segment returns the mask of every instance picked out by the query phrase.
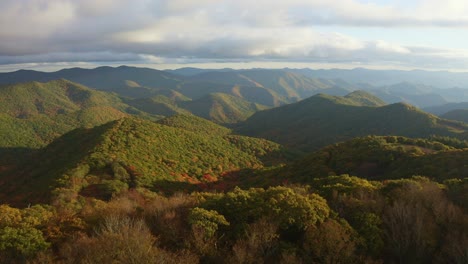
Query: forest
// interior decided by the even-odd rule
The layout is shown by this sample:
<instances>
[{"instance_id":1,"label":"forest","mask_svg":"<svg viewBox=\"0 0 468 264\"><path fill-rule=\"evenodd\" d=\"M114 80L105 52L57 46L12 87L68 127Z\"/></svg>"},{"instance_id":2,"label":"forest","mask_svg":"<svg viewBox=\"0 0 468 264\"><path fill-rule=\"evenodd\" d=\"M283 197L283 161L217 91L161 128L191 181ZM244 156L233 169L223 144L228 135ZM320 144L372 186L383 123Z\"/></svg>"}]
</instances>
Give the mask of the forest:
<instances>
[{"instance_id":1,"label":"forest","mask_svg":"<svg viewBox=\"0 0 468 264\"><path fill-rule=\"evenodd\" d=\"M318 79L283 70L206 71L190 76L129 67L88 69L75 69L17 77L25 72L0 75L0 80L33 80L25 83L9 83L0 87L0 220L0 263L373 263L468 263L468 124L458 117L451 119L449 110L437 116L407 103L394 103L383 100L368 91L356 90L354 84L336 80Z\"/></svg>"}]
</instances>

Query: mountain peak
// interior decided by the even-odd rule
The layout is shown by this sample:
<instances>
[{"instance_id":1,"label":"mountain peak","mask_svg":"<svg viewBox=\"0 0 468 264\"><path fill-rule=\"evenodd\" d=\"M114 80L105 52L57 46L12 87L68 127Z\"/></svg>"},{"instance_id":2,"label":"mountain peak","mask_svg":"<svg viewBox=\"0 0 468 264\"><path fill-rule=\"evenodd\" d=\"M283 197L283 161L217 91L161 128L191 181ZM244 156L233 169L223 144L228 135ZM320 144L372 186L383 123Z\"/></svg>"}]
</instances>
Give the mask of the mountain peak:
<instances>
[{"instance_id":1,"label":"mountain peak","mask_svg":"<svg viewBox=\"0 0 468 264\"><path fill-rule=\"evenodd\" d=\"M302 101L273 109L258 112L244 122L239 125L238 132L250 136L263 137L290 147L306 150L310 150L354 137L372 134L377 135L399 135L413 137L427 137L431 135L458 136L468 131L468 126L462 126L453 122L441 120L430 114L423 112L415 107L405 103L399 103L381 106L374 105L370 107L369 99L376 99L372 96L368 97L367 93L357 92L347 97L333 96L322 94L318 94Z\"/></svg>"},{"instance_id":2,"label":"mountain peak","mask_svg":"<svg viewBox=\"0 0 468 264\"><path fill-rule=\"evenodd\" d=\"M357 90L352 92L345 96L345 98L351 99L356 102L358 102L363 106L382 106L387 104L382 100L376 96L373 95L367 92L361 90Z\"/></svg>"}]
</instances>

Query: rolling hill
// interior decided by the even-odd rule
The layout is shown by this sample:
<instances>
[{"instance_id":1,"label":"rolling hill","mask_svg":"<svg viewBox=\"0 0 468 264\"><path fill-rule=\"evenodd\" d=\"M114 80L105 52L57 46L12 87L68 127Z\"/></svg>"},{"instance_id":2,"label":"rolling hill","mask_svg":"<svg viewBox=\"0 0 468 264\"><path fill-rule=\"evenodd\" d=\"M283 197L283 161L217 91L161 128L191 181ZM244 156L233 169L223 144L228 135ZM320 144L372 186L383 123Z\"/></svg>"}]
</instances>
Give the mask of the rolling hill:
<instances>
[{"instance_id":1,"label":"rolling hill","mask_svg":"<svg viewBox=\"0 0 468 264\"><path fill-rule=\"evenodd\" d=\"M389 104L373 95L359 90L340 96L318 94L298 102L301 97L323 91L339 95L350 87L345 81L308 78L285 71L267 70L236 71L227 69L215 72L189 68L176 71L184 76L145 69L100 67L92 70L76 69L62 70L59 74L85 79L88 83L107 91L97 91L64 79L48 81L55 73L25 72L48 83L32 82L0 86L0 169L0 263L74 263L89 262L150 263L154 262L181 263L398 263L404 260L411 263L466 263L468 211L468 140L468 124L436 117L405 103ZM228 129L206 119L230 125ZM288 148L259 136L285 144ZM269 109L289 102L295 103Z\"/></svg>"},{"instance_id":2,"label":"rolling hill","mask_svg":"<svg viewBox=\"0 0 468 264\"><path fill-rule=\"evenodd\" d=\"M349 100L346 104L352 105L363 106L371 106L369 107L378 106L383 106L387 104L382 100L381 99L366 92L365 91L357 90L346 95L344 98Z\"/></svg>"},{"instance_id":3,"label":"rolling hill","mask_svg":"<svg viewBox=\"0 0 468 264\"><path fill-rule=\"evenodd\" d=\"M124 96L135 98L150 97L162 94L167 96L167 90L174 90L193 99L197 99L211 93L223 92L242 97L246 100L270 106L276 106L285 102L293 102L320 92L339 95L343 95L357 87L342 81L321 79L317 78L313 79L292 72L288 70L275 70L257 69L236 71L238 70L190 70L199 73L191 76L172 74L179 71L160 71L155 69L121 66L116 68L110 67L100 67L93 69L74 68L61 70L56 72L42 72L23 70L7 73L0 73L0 84L13 84L22 82L35 81L45 82L58 79L66 79L99 90L112 91ZM237 91L227 92L233 89L243 90L245 91ZM274 96L273 100L267 97ZM264 100L260 97L267 96ZM272 104L267 103L268 99Z\"/></svg>"},{"instance_id":4,"label":"rolling hill","mask_svg":"<svg viewBox=\"0 0 468 264\"><path fill-rule=\"evenodd\" d=\"M375 86L385 86L403 82L418 83L443 88L462 87L466 87L468 83L468 74L465 72L454 72L440 71L436 72L432 71L416 70L409 71L401 70L376 70L361 68L356 68L354 69L323 69L319 70L305 69L292 69L291 71L304 75L311 78L318 78L316 77L331 79L340 78L351 83L369 83Z\"/></svg>"},{"instance_id":5,"label":"rolling hill","mask_svg":"<svg viewBox=\"0 0 468 264\"><path fill-rule=\"evenodd\" d=\"M442 115L441 116L441 117L446 119L455 120L463 122L468 123L468 109L457 109L448 112Z\"/></svg>"},{"instance_id":6,"label":"rolling hill","mask_svg":"<svg viewBox=\"0 0 468 264\"><path fill-rule=\"evenodd\" d=\"M466 162L468 158L468 148L460 149L442 144L438 141L391 136L368 136L361 138L357 138L341 143L330 145L308 155L304 158L282 169L281 175L289 175L288 178L296 182L304 182L311 183L313 179L326 177L330 175L338 175L347 174L371 180L383 180L405 178L410 178L415 175L423 175L440 182L448 179L457 178L462 179L468 176L468 166Z\"/></svg>"},{"instance_id":7,"label":"rolling hill","mask_svg":"<svg viewBox=\"0 0 468 264\"><path fill-rule=\"evenodd\" d=\"M343 95L349 92L353 88L350 84L337 82L332 80L318 79L311 79L299 74L293 73L287 70L277 70L254 69L250 70L231 71L219 72L207 72L198 74L189 78L190 82L209 82L223 84L233 84L243 86L268 88L287 100L289 102L293 102L307 97L320 92L331 94Z\"/></svg>"},{"instance_id":8,"label":"rolling hill","mask_svg":"<svg viewBox=\"0 0 468 264\"><path fill-rule=\"evenodd\" d=\"M134 118L126 118L88 129L83 128L74 130L57 139L46 147L31 154L15 165L1 171L0 184L2 188L1 200L13 203L22 201L23 203L45 201L51 198L51 190L57 195L74 195L90 196L107 199L115 192L124 189L140 187L167 192L177 189L195 188L196 184L214 181L226 174L249 168L260 168L267 164L283 159L280 145L266 140L230 135L230 130L194 116L178 115L156 123ZM205 133L199 132L209 130Z\"/></svg>"},{"instance_id":9,"label":"rolling hill","mask_svg":"<svg viewBox=\"0 0 468 264\"><path fill-rule=\"evenodd\" d=\"M398 135L412 137L427 137L431 135L456 136L463 138L467 136L468 126L453 121L445 120L421 111L412 106L402 103L380 106L364 106L359 96L342 97L319 94L293 104L258 112L244 122L240 123L236 131L241 134L269 139L289 147L296 148L307 151L313 150L333 143L347 140L355 137L369 135ZM365 97L372 97L370 94Z\"/></svg>"},{"instance_id":10,"label":"rolling hill","mask_svg":"<svg viewBox=\"0 0 468 264\"><path fill-rule=\"evenodd\" d=\"M234 123L245 120L257 111L267 109L268 107L255 103L249 102L241 98L222 93L213 93L197 100L185 102L181 104L181 107L200 117L219 123L225 124Z\"/></svg>"},{"instance_id":11,"label":"rolling hill","mask_svg":"<svg viewBox=\"0 0 468 264\"><path fill-rule=\"evenodd\" d=\"M468 102L461 102L459 103L449 103L441 105L424 108L423 110L430 113L440 116L450 111L460 109L468 109Z\"/></svg>"},{"instance_id":12,"label":"rolling hill","mask_svg":"<svg viewBox=\"0 0 468 264\"><path fill-rule=\"evenodd\" d=\"M0 141L0 147L38 147L43 146L64 133L78 127L91 127L124 117L130 113L145 115L145 114L121 102L119 98L113 94L96 91L75 83L65 80L57 80L44 83L34 82L2 86L0 88L0 130L5 132Z\"/></svg>"},{"instance_id":13,"label":"rolling hill","mask_svg":"<svg viewBox=\"0 0 468 264\"><path fill-rule=\"evenodd\" d=\"M153 115L166 116L171 116L177 114L192 114L220 124L230 124L245 120L250 116L257 111L269 108L260 104L250 102L238 97L224 93L213 93L197 99L195 100L184 100L180 100L180 98L169 98L163 95L160 95L148 98L124 99L124 102L140 110Z\"/></svg>"},{"instance_id":14,"label":"rolling hill","mask_svg":"<svg viewBox=\"0 0 468 264\"><path fill-rule=\"evenodd\" d=\"M245 86L234 84L225 84L213 82L201 81L196 81L194 82L188 82L181 85L180 86L178 91L183 94L195 100L202 98L212 93L222 93L232 95L246 100L252 102L272 107L286 104L288 101L277 93L270 89L264 87L254 86Z\"/></svg>"},{"instance_id":15,"label":"rolling hill","mask_svg":"<svg viewBox=\"0 0 468 264\"><path fill-rule=\"evenodd\" d=\"M138 87L165 88L174 88L180 81L177 77L167 72L146 68L140 68L125 66L116 67L116 68L105 66L92 69L75 68L65 69L54 72L41 72L26 70L21 70L9 73L0 73L0 84L11 84L34 81L45 82L60 79L66 79L99 90L111 90L126 87L131 87L135 88L136 83Z\"/></svg>"},{"instance_id":16,"label":"rolling hill","mask_svg":"<svg viewBox=\"0 0 468 264\"><path fill-rule=\"evenodd\" d=\"M171 116L177 114L189 114L189 112L181 108L177 104L177 98L169 98L163 95L158 95L153 97L147 98L125 99L124 98L124 102L140 110L150 114L162 116Z\"/></svg>"},{"instance_id":17,"label":"rolling hill","mask_svg":"<svg viewBox=\"0 0 468 264\"><path fill-rule=\"evenodd\" d=\"M450 92L455 89L439 89L429 85L425 85L418 83L403 82L395 84L381 87L372 87L365 90L377 96L382 99L388 103L404 102L421 108L428 107L445 104L451 100Z\"/></svg>"}]
</instances>

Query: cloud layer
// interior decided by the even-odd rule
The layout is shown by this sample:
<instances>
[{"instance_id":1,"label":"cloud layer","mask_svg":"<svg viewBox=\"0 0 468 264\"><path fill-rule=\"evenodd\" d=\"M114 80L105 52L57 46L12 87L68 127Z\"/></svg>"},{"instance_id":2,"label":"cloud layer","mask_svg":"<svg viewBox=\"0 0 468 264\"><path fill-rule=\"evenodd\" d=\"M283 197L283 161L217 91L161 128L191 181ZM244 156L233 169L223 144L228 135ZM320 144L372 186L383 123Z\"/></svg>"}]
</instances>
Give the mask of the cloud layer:
<instances>
[{"instance_id":1,"label":"cloud layer","mask_svg":"<svg viewBox=\"0 0 468 264\"><path fill-rule=\"evenodd\" d=\"M138 0L1 0L0 8L0 64L86 62L158 63L262 61L388 64L419 68L466 68L468 64L468 50L433 45L418 46L385 41L378 39L368 39L341 33L335 29L362 28L402 28L416 30L423 28L442 30L457 29L462 34L468 30L468 5L462 1L450 0L406 1L377 1L373 2L352 0L331 1L327 0L249 1L242 0L230 1L204 0Z\"/></svg>"}]
</instances>

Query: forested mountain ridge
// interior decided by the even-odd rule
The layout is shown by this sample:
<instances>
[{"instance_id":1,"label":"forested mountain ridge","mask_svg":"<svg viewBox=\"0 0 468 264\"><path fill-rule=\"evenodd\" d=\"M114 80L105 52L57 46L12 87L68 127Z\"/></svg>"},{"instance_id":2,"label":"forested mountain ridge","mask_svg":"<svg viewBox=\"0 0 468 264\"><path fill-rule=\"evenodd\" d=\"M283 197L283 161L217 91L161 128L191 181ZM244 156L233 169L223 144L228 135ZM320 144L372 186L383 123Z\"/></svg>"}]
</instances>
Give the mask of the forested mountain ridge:
<instances>
[{"instance_id":1,"label":"forested mountain ridge","mask_svg":"<svg viewBox=\"0 0 468 264\"><path fill-rule=\"evenodd\" d=\"M274 70L258 69L234 71L203 71L193 76L184 76L146 68L122 66L116 68L108 67L102 67L91 69L72 68L48 73L23 70L9 73L0 73L0 83L13 84L26 81L37 81L46 82L58 79L65 79L99 90L113 92L124 98L124 102L140 110L156 116L167 116L178 113L187 113L182 109L187 108L203 117L219 123L234 123L244 120L256 111L268 107L274 107L297 101L320 92L332 94L343 95L356 88L350 84L339 80L313 79L285 70Z\"/></svg>"},{"instance_id":2,"label":"forested mountain ridge","mask_svg":"<svg viewBox=\"0 0 468 264\"><path fill-rule=\"evenodd\" d=\"M258 173L247 183L257 187L246 189L235 188L222 192L200 192L168 194L170 190L194 191L198 178L185 178L178 182L173 182L178 173L163 173L168 181L147 182L150 171L143 170L142 162L155 163L151 169L177 171L181 162L197 163L195 151L186 151L197 144L198 139L192 137L212 130L210 142L216 146L219 139L227 136L243 142L235 148L267 154L277 152L277 145L266 141L255 148L256 139L228 135L231 131L211 123L196 125L207 121L189 116L179 115L161 121L161 125L132 118L121 119L92 129L78 129L64 135L41 152L41 161L22 168L22 172L36 173L24 178L17 174L13 177L16 181L1 182L3 189L11 184L21 184L19 191L12 188L2 192L0 198L9 201L35 201L46 198L51 192L40 193L47 182L42 176L49 176L48 182L56 181L51 205L34 205L19 209L0 204L2 244L0 259L19 263L24 259L72 262L85 259L91 262L97 259L107 262L136 260L141 263L151 262L155 258L171 263L200 263L207 259L214 262L226 260L235 263L260 260L271 263L301 263L305 261L356 263L393 262L402 259L417 263L435 262L440 263L463 263L465 247L468 243L466 232L468 199L466 195L467 181L459 178L450 179L445 176L465 177L466 173L466 150L443 144L438 141L417 140L400 137L366 137L327 147L287 166ZM425 171L431 173L447 173L437 183L421 176L396 179L378 181L374 173L395 169L390 161L401 164L400 169L412 173L413 165L431 164ZM202 154L211 156L211 147L205 139L201 142ZM177 160L166 158L179 149L179 143L185 146ZM341 171L352 171L372 180L349 175L335 175ZM134 147L143 145L148 149L162 147L156 153L146 150L140 152ZM216 152L217 164L228 157L226 152ZM217 167L200 179L210 183ZM209 159L199 156L202 166L210 166ZM454 159L445 153L462 153L464 157ZM172 147L160 141L150 141L156 137L169 141ZM262 168L261 163L245 164L249 167ZM463 171L444 171L446 165ZM176 130L178 142L173 142L171 136ZM58 152L66 155L55 159ZM165 197L152 191L165 192ZM416 162L418 157L423 158L422 162ZM268 255L261 248L270 250ZM30 241L24 247L22 241ZM54 179L49 177L62 175Z\"/></svg>"},{"instance_id":3,"label":"forested mountain ridge","mask_svg":"<svg viewBox=\"0 0 468 264\"><path fill-rule=\"evenodd\" d=\"M309 77L314 78L318 77L331 79L336 78L340 78L348 82L355 83L369 83L378 86L392 85L396 83L407 82L416 83L420 83L424 85L432 85L443 88L462 87L466 87L468 80L468 74L465 72L458 72L438 71L440 72L417 70L410 71L400 70L376 70L361 68L349 69L325 69L315 70L304 68L306 69L291 69L291 71L302 74Z\"/></svg>"},{"instance_id":4,"label":"forested mountain ridge","mask_svg":"<svg viewBox=\"0 0 468 264\"><path fill-rule=\"evenodd\" d=\"M250 89L259 88L266 89L269 93L273 93L277 100L289 103L306 98L320 92L335 95L343 95L355 90L368 90L383 99L388 103L393 103L403 101L421 107L426 107L441 104L445 102L452 102L467 101L468 93L465 88L468 84L468 79L465 73L460 73L413 71L393 71L360 69L344 70L281 69L253 69L245 70L223 69L197 69L193 68L161 71L155 69L121 66L116 68L108 67L100 67L92 69L71 68L49 73L26 70L7 73L0 73L0 84L12 84L21 82L34 81L46 82L52 80L64 78L90 87L94 89L112 91L124 96L135 98L150 97L166 93L167 90L176 90L195 100L210 93L222 92L229 93L229 89L236 86ZM271 106L278 106L279 104L270 105L263 99L259 98L260 102L246 97L249 101ZM193 93L192 88L197 87L197 92Z\"/></svg>"},{"instance_id":5,"label":"forested mountain ridge","mask_svg":"<svg viewBox=\"0 0 468 264\"><path fill-rule=\"evenodd\" d=\"M220 72L211 72L203 73L190 77L190 81L199 81L229 84L236 84L244 86L254 86L268 88L272 90L289 101L296 101L310 96L320 91L326 92L328 90L335 94L344 94L350 91L350 87L348 89L339 87L342 86L332 80L318 79L311 79L301 75L290 72L286 70L274 70L255 69L251 70L247 70ZM350 86L349 83L344 86Z\"/></svg>"},{"instance_id":6,"label":"forested mountain ridge","mask_svg":"<svg viewBox=\"0 0 468 264\"><path fill-rule=\"evenodd\" d=\"M321 91L327 93L343 95L356 87L348 83L322 79L313 79L285 70L270 70L262 69L258 70L226 71L202 71L198 74L191 76L176 75L168 72L145 68L140 68L124 66L114 68L110 67L100 67L93 69L72 68L49 73L23 70L9 73L0 73L0 84L13 84L21 82L34 81L45 82L58 79L66 79L95 89L115 92L121 95L135 98L148 97L166 93L170 90L179 92L193 99L197 99L211 93L223 92L237 96L241 94L244 99L257 103L273 106L286 102L293 102L307 97ZM272 104L265 103L270 99L258 97L262 95L268 97L268 93L274 97Z\"/></svg>"},{"instance_id":7,"label":"forested mountain ridge","mask_svg":"<svg viewBox=\"0 0 468 264\"><path fill-rule=\"evenodd\" d=\"M397 135L413 137L427 137L431 135L451 136L466 138L468 129L467 124L441 119L435 116L425 113L414 107L402 103L380 106L363 106L362 101L355 98L342 97L319 94L296 103L258 112L244 122L240 123L236 131L246 135L266 138L290 147L306 150L312 150L329 144L346 140L357 136L374 135Z\"/></svg>"},{"instance_id":8,"label":"forested mountain ridge","mask_svg":"<svg viewBox=\"0 0 468 264\"><path fill-rule=\"evenodd\" d=\"M34 82L2 86L0 88L0 129L5 132L0 142L1 147L40 147L66 132L78 127L91 127L124 117L130 114L146 115L140 111L125 104L116 96L112 94L96 91L75 83L65 80L58 80L45 83Z\"/></svg>"},{"instance_id":9,"label":"forested mountain ridge","mask_svg":"<svg viewBox=\"0 0 468 264\"><path fill-rule=\"evenodd\" d=\"M446 145L451 143L442 138L422 139L414 139L396 136L367 136L327 146L314 152L284 168L278 173L284 176L289 175L289 179L294 182L311 183L316 179L334 175L348 174L371 180L384 180L406 178L416 175L422 175L439 182L456 178L461 179L468 178L468 141L460 141L452 146Z\"/></svg>"},{"instance_id":10,"label":"forested mountain ridge","mask_svg":"<svg viewBox=\"0 0 468 264\"><path fill-rule=\"evenodd\" d=\"M108 123L94 128L74 130L59 138L46 147L27 157L23 161L2 173L2 200L14 202L23 201L46 201L55 187L57 192L73 192L100 197L109 197L118 190L139 187L157 190L171 191L172 182L177 190L177 184L187 187L198 183L214 181L226 173L249 168L259 168L269 163L284 160L280 145L265 140L231 135L229 130L194 116L177 116L161 120L161 124L129 117ZM200 133L200 131L209 128L209 133Z\"/></svg>"},{"instance_id":11,"label":"forested mountain ridge","mask_svg":"<svg viewBox=\"0 0 468 264\"><path fill-rule=\"evenodd\" d=\"M224 124L235 123L245 120L257 111L267 109L268 107L263 105L247 101L241 98L222 93L213 93L201 98L197 100L182 102L184 103L178 104L183 108L196 115L215 122Z\"/></svg>"},{"instance_id":12,"label":"forested mountain ridge","mask_svg":"<svg viewBox=\"0 0 468 264\"><path fill-rule=\"evenodd\" d=\"M46 82L59 79L66 79L99 90L110 90L124 86L135 86L129 85L128 81L136 82L140 86L148 86L154 88L162 87L167 88L175 88L180 81L177 77L169 73L153 69L145 68L139 68L126 66L112 67L103 66L93 69L74 68L66 69L54 72L41 72L26 70L21 70L9 73L0 73L0 84L11 84L35 81Z\"/></svg>"},{"instance_id":13,"label":"forested mountain ridge","mask_svg":"<svg viewBox=\"0 0 468 264\"><path fill-rule=\"evenodd\" d=\"M0 86L1 116L6 121L1 124L2 139L8 139L9 145L0 149L0 263L279 263L466 263L468 243L468 156L467 123L438 118L405 103L387 104L377 97L337 79L307 78L285 70L230 70L210 71L187 69L170 73L129 67L102 67L94 70L72 69L59 72L87 79L108 92L97 91L67 80ZM48 73L26 72L35 78L58 77ZM287 147L266 139L241 136L237 132L274 139ZM295 102L319 91L342 95L336 96L323 93ZM229 125L232 130L204 118ZM48 140L35 142L44 134Z\"/></svg>"}]
</instances>

